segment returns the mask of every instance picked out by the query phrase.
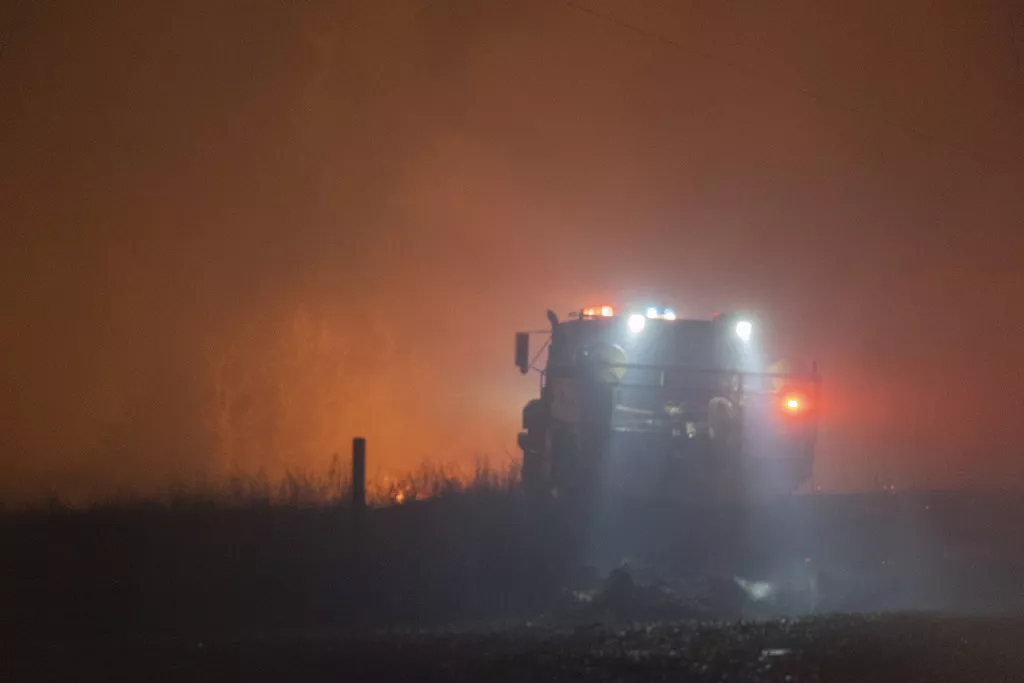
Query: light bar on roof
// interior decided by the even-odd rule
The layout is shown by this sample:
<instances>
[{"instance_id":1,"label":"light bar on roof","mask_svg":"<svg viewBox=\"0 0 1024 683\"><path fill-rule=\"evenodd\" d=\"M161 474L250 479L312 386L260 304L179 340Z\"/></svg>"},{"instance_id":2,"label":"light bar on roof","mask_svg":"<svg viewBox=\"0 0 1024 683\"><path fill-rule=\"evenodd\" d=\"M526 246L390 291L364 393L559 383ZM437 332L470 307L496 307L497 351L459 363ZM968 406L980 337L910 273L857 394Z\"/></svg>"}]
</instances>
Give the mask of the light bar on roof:
<instances>
[{"instance_id":1,"label":"light bar on roof","mask_svg":"<svg viewBox=\"0 0 1024 683\"><path fill-rule=\"evenodd\" d=\"M673 321L677 319L677 315L672 307L661 310L654 306L647 306L643 315L648 319L658 319L662 320Z\"/></svg>"}]
</instances>

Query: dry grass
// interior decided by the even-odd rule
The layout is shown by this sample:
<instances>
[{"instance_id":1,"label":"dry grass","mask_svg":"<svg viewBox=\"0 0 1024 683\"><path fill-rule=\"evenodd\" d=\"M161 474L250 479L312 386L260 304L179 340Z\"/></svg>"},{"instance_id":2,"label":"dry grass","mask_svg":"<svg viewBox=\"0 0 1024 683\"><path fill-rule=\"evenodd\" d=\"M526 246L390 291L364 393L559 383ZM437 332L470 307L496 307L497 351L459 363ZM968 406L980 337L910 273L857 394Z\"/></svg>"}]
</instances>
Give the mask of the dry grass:
<instances>
[{"instance_id":1,"label":"dry grass","mask_svg":"<svg viewBox=\"0 0 1024 683\"><path fill-rule=\"evenodd\" d=\"M174 482L162 493L154 495L142 494L130 489L123 489L96 499L72 502L53 490L45 497L19 506L7 505L0 501L0 512L39 511L56 512L80 509L109 509L157 506L177 508L316 507L344 507L350 504L352 493L350 461L335 454L326 470L319 472L300 469L286 471L282 477L272 478L263 470L252 473L241 472L221 477L198 475L190 480ZM519 463L512 463L505 467L496 467L485 458L478 458L471 469L442 462L423 462L415 469L398 476L383 474L368 477L366 484L367 504L373 507L386 507L454 495L485 495L517 491L520 483Z\"/></svg>"}]
</instances>

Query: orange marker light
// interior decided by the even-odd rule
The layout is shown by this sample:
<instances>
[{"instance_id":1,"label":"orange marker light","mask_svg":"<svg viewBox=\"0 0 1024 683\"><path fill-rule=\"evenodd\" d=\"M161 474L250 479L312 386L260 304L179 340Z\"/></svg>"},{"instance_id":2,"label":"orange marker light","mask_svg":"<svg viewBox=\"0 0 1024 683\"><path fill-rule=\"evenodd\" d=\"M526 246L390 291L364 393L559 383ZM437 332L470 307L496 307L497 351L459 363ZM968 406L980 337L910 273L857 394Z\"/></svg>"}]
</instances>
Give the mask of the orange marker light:
<instances>
[{"instance_id":1,"label":"orange marker light","mask_svg":"<svg viewBox=\"0 0 1024 683\"><path fill-rule=\"evenodd\" d=\"M582 311L585 317L612 317L614 313L612 306L606 306L586 308Z\"/></svg>"},{"instance_id":2,"label":"orange marker light","mask_svg":"<svg viewBox=\"0 0 1024 683\"><path fill-rule=\"evenodd\" d=\"M796 414L800 412L804 409L804 404L800 397L791 395L784 398L782 405L785 411L791 414Z\"/></svg>"}]
</instances>

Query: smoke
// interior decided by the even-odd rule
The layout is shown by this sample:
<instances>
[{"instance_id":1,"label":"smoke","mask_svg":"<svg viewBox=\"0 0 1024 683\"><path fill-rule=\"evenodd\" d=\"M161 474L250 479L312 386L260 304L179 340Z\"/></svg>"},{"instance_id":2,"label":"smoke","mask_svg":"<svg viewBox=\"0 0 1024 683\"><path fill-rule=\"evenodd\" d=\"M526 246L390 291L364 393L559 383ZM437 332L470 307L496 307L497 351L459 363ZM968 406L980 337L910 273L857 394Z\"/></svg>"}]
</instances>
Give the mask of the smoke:
<instances>
[{"instance_id":1,"label":"smoke","mask_svg":"<svg viewBox=\"0 0 1024 683\"><path fill-rule=\"evenodd\" d=\"M650 296L694 317L741 306L759 313L776 348L819 360L830 414L822 430L818 482L827 488L862 488L877 474L906 486L1005 481L1020 472L1016 416L1024 402L1013 359L1023 323L1011 312L1024 295L1013 257L1020 247L1019 165L1013 156L1020 101L1006 44L987 35L1008 24L975 13L952 25L939 7L911 34L883 12L846 17L826 8L741 16L728 7L670 12L621 2L598 8L665 32L694 53L648 39L555 2L509 6L410 2L167 8L22 2L12 10L3 58L0 144L7 153L0 190L3 223L0 409L4 488L152 486L186 473L319 467L358 433L370 438L371 470L413 469L422 459L504 458L513 448L521 406L537 389L510 366L511 332L543 326L543 311ZM953 92L934 73L953 74L965 90ZM862 35L882 37L866 52Z\"/></svg>"}]
</instances>

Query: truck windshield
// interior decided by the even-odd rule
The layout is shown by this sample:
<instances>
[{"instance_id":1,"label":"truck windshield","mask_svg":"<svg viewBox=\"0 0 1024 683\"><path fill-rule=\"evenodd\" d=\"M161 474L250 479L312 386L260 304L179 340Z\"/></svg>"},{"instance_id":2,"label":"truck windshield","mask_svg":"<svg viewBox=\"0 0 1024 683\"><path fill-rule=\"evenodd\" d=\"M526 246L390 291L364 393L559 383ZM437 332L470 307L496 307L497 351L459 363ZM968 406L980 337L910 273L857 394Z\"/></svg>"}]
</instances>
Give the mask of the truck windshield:
<instances>
[{"instance_id":1,"label":"truck windshield","mask_svg":"<svg viewBox=\"0 0 1024 683\"><path fill-rule=\"evenodd\" d=\"M676 321L648 320L643 330L638 333L631 332L623 321L618 319L575 320L559 325L552 342L549 361L553 366L576 367L588 362L597 363L618 363L699 369L714 369L716 364L712 324L708 321Z\"/></svg>"}]
</instances>

